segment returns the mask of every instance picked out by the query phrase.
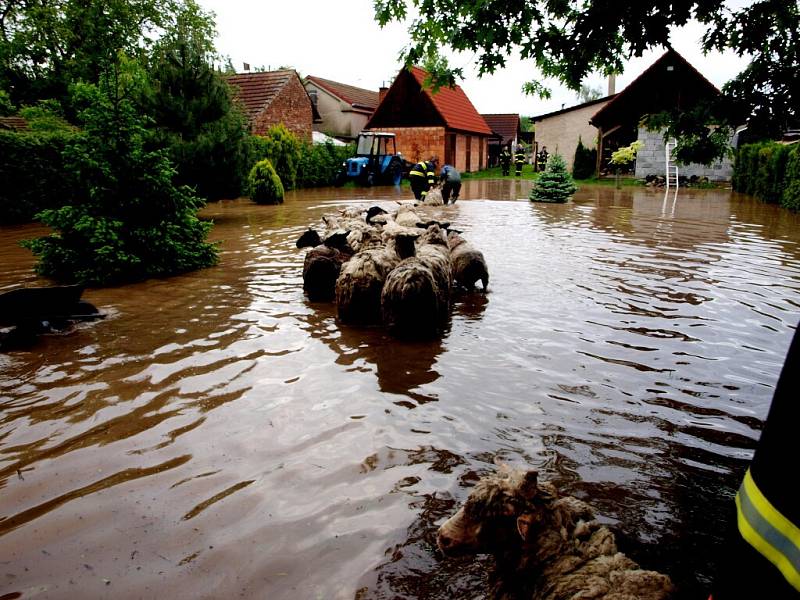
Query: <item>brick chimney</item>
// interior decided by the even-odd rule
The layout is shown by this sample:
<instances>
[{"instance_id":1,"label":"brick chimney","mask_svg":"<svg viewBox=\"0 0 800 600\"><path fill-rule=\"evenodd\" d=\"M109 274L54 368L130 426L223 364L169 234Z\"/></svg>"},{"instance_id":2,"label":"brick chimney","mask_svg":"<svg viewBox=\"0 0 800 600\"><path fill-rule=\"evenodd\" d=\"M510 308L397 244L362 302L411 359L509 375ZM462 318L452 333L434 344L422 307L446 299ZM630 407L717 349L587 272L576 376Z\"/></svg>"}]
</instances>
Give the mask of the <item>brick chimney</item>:
<instances>
[{"instance_id":1,"label":"brick chimney","mask_svg":"<svg viewBox=\"0 0 800 600\"><path fill-rule=\"evenodd\" d=\"M615 90L616 76L615 74L611 74L608 78L608 94L606 95L610 96L615 94Z\"/></svg>"},{"instance_id":2,"label":"brick chimney","mask_svg":"<svg viewBox=\"0 0 800 600\"><path fill-rule=\"evenodd\" d=\"M380 87L378 92L379 98L379 104L382 102L386 95L388 91L387 87L381 86L383 87Z\"/></svg>"}]
</instances>

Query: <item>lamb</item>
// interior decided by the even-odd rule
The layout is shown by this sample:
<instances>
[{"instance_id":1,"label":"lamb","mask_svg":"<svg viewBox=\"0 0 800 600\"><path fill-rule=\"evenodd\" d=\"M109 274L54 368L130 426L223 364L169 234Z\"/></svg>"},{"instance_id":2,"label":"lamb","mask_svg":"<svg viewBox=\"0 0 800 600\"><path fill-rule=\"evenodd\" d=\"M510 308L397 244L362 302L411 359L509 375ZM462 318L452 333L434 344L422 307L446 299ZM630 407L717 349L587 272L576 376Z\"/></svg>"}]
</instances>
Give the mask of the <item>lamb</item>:
<instances>
[{"instance_id":1,"label":"lamb","mask_svg":"<svg viewBox=\"0 0 800 600\"><path fill-rule=\"evenodd\" d=\"M535 600L563 600L579 598L602 600L660 600L672 597L674 588L668 576L644 569L618 551L613 533L593 520L592 509L582 501L570 496L560 496L553 485L538 481L537 471L514 470L503 465L499 472L485 477L478 482L462 508L438 529L437 546L447 556L491 552L496 558L498 582L494 587L495 597L508 598L531 598Z\"/></svg>"},{"instance_id":2,"label":"lamb","mask_svg":"<svg viewBox=\"0 0 800 600\"><path fill-rule=\"evenodd\" d=\"M481 280L483 291L487 291L489 278L488 269L483 254L475 248L456 232L450 231L448 236L454 280L460 286L469 290L473 289L476 282Z\"/></svg>"}]
</instances>

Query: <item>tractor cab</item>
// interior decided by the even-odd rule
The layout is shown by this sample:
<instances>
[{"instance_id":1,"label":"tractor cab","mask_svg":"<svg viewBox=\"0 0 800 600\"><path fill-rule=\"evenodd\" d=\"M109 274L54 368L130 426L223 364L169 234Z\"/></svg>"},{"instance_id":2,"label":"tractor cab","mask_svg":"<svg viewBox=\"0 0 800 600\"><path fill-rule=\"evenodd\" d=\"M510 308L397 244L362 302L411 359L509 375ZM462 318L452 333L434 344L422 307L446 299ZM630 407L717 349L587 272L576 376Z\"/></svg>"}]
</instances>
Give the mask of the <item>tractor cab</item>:
<instances>
[{"instance_id":1,"label":"tractor cab","mask_svg":"<svg viewBox=\"0 0 800 600\"><path fill-rule=\"evenodd\" d=\"M396 138L394 133L365 131L360 133L357 140L356 155L346 160L339 178L339 184L348 181L355 181L363 185L388 184L398 185L408 169L405 161L396 149Z\"/></svg>"}]
</instances>

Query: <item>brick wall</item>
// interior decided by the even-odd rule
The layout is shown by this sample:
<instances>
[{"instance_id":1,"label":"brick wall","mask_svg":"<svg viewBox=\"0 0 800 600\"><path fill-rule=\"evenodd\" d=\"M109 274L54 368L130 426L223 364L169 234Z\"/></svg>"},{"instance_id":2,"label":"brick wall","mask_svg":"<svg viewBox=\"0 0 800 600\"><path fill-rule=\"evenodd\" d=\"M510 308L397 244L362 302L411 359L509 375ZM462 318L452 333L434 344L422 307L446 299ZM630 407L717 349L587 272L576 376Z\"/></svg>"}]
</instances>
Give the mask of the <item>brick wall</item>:
<instances>
[{"instance_id":1,"label":"brick wall","mask_svg":"<svg viewBox=\"0 0 800 600\"><path fill-rule=\"evenodd\" d=\"M444 127L386 127L379 130L395 133L398 152L402 153L405 159L414 163L427 159L434 155L438 157L440 166L444 164L445 156L446 131ZM485 167L487 162L488 145L486 136L457 134L454 167L462 172L473 172ZM467 165L467 142L468 138L470 149L470 161Z\"/></svg>"},{"instance_id":2,"label":"brick wall","mask_svg":"<svg viewBox=\"0 0 800 600\"><path fill-rule=\"evenodd\" d=\"M415 127L399 128L383 128L379 131L394 132L396 135L397 149L405 159L414 163L429 158L434 155L439 156L440 162L444 159L445 143L445 129L441 127Z\"/></svg>"},{"instance_id":3,"label":"brick wall","mask_svg":"<svg viewBox=\"0 0 800 600\"><path fill-rule=\"evenodd\" d=\"M643 128L639 128L637 139L645 144L637 151L635 174L636 178L644 178L648 175L665 175L665 146L662 132L656 131L649 131ZM721 161L708 166L696 164L684 165L678 165L679 176L690 176L707 177L712 181L730 181L734 165L728 157Z\"/></svg>"},{"instance_id":4,"label":"brick wall","mask_svg":"<svg viewBox=\"0 0 800 600\"><path fill-rule=\"evenodd\" d=\"M269 128L276 124L283 123L287 129L303 140L311 142L313 117L311 103L305 89L300 81L299 77L292 77L265 110L253 120L252 132L261 135L266 134Z\"/></svg>"}]
</instances>

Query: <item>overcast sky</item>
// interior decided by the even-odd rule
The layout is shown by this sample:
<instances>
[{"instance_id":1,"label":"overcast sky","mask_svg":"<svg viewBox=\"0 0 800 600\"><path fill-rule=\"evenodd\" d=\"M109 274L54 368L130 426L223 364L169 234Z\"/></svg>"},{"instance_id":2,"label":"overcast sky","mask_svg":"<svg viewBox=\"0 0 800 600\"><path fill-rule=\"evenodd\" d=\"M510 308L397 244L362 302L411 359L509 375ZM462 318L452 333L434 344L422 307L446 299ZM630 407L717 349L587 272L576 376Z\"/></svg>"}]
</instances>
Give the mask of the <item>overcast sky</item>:
<instances>
[{"instance_id":1,"label":"overcast sky","mask_svg":"<svg viewBox=\"0 0 800 600\"><path fill-rule=\"evenodd\" d=\"M353 0L338 2L327 0L286 0L279 2L265 2L261 0L198 0L202 8L215 12L218 33L217 48L221 54L230 56L237 71L243 71L243 63L270 68L293 67L303 76L313 75L376 91L381 85L390 85L400 68L399 54L409 40L404 25L392 24L381 30L374 18L373 0ZM461 54L451 62L456 66L463 66L468 77L459 83L480 113L517 113L528 116L542 114L579 103L574 93L551 81L552 99L544 100L525 95L520 91L523 83L537 75L530 64L512 59L504 70L479 79L472 68L474 54ZM744 68L747 61L732 53L703 55L699 47L704 28L697 23L671 31L672 46L719 88ZM628 62L624 73L617 77L617 92L629 83L665 51L660 49ZM603 76L595 75L585 82L606 92L607 84Z\"/></svg>"}]
</instances>

